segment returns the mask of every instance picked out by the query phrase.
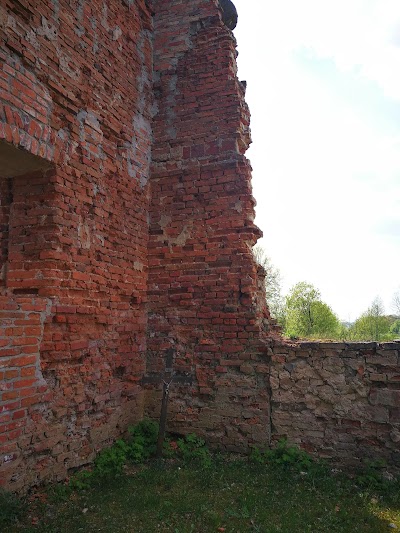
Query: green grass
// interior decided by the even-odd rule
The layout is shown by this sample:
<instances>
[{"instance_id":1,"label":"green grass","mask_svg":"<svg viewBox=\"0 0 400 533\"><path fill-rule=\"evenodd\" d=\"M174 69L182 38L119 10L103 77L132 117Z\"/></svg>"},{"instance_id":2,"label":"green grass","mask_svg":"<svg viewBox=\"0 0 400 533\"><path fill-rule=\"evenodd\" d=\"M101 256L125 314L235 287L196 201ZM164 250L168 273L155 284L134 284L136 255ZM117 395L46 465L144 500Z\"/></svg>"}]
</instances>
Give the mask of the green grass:
<instances>
[{"instance_id":1,"label":"green grass","mask_svg":"<svg viewBox=\"0 0 400 533\"><path fill-rule=\"evenodd\" d=\"M25 520L17 524L7 526L7 533L27 532L44 533L67 533L89 532L118 533L122 532L139 533L171 532L175 533L240 532L346 533L367 532L376 533L397 530L389 524L395 525L400 532L400 504L399 483L383 489L363 487L350 480L317 467L304 472L293 465L261 462L252 463L245 459L223 458L219 457L210 463L184 463L174 460L155 461L131 467L129 471L113 479L100 477L89 488L77 491L61 486L52 487L27 505Z\"/></svg>"}]
</instances>

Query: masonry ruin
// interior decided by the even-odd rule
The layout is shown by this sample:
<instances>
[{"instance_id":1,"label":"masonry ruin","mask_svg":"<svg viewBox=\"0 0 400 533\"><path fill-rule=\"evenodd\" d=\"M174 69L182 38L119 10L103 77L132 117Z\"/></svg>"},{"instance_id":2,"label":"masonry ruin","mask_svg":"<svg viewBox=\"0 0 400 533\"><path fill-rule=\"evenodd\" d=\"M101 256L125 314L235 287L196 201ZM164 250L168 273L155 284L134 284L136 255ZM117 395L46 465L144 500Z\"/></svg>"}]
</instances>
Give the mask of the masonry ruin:
<instances>
[{"instance_id":1,"label":"masonry ruin","mask_svg":"<svg viewBox=\"0 0 400 533\"><path fill-rule=\"evenodd\" d=\"M263 271L253 261L252 248L262 233L255 227L250 164L244 155L250 142L249 115L242 84L236 77L236 43L219 0L0 0L0 486L21 491L46 480L62 480L74 469L89 463L100 449L110 444L132 424L146 416L159 417L161 389L144 383L143 377L163 373L166 353L172 354L175 372L193 377L191 386L173 386L168 426L176 432L198 432L215 448L245 452L252 446L267 447L282 436L316 454L356 465L365 457L383 457L394 468L400 464L400 344L289 344L282 339L265 305Z\"/></svg>"}]
</instances>

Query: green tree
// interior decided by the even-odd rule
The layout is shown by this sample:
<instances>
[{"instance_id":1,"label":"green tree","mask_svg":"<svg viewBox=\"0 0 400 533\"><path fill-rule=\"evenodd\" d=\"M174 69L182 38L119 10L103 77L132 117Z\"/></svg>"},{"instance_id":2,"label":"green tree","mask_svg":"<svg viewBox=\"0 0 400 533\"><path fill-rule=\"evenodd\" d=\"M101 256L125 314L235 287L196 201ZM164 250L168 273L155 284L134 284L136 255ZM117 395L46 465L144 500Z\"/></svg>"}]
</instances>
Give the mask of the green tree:
<instances>
[{"instance_id":1,"label":"green tree","mask_svg":"<svg viewBox=\"0 0 400 533\"><path fill-rule=\"evenodd\" d=\"M265 272L265 287L267 304L272 317L276 319L279 324L283 325L284 317L284 301L281 290L281 277L279 269L274 266L270 258L266 254L264 249L260 245L256 245L253 249L253 254L256 261L260 266L262 266Z\"/></svg>"},{"instance_id":2,"label":"green tree","mask_svg":"<svg viewBox=\"0 0 400 533\"><path fill-rule=\"evenodd\" d=\"M340 325L338 318L327 304L321 300L321 296L319 290L309 283L304 282L300 282L293 287L286 298L286 323L285 332L288 336L309 337L329 337L336 338L339 333Z\"/></svg>"},{"instance_id":3,"label":"green tree","mask_svg":"<svg viewBox=\"0 0 400 533\"><path fill-rule=\"evenodd\" d=\"M393 299L392 305L394 312L395 310L396 315L400 317L400 290L394 294Z\"/></svg>"},{"instance_id":4,"label":"green tree","mask_svg":"<svg viewBox=\"0 0 400 533\"><path fill-rule=\"evenodd\" d=\"M390 331L392 335L396 337L400 336L400 319L398 319L394 321L390 327Z\"/></svg>"},{"instance_id":5,"label":"green tree","mask_svg":"<svg viewBox=\"0 0 400 533\"><path fill-rule=\"evenodd\" d=\"M379 342L390 338L390 319L386 317L383 303L381 298L376 297L366 312L362 314L360 318L357 319L351 329L351 336L354 340L373 341Z\"/></svg>"}]
</instances>

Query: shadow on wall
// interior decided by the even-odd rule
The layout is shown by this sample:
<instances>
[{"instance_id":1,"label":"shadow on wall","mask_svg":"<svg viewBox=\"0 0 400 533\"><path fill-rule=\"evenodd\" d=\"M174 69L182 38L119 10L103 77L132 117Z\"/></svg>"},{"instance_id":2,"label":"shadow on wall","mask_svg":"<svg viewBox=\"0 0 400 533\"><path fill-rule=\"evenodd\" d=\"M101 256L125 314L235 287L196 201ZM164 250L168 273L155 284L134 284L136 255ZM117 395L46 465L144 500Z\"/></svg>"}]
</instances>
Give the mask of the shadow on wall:
<instances>
[{"instance_id":1,"label":"shadow on wall","mask_svg":"<svg viewBox=\"0 0 400 533\"><path fill-rule=\"evenodd\" d=\"M34 172L40 171L44 172L52 168L52 164L47 161L24 150L18 149L10 143L0 140L0 160L1 164L0 169L0 178L12 178Z\"/></svg>"}]
</instances>

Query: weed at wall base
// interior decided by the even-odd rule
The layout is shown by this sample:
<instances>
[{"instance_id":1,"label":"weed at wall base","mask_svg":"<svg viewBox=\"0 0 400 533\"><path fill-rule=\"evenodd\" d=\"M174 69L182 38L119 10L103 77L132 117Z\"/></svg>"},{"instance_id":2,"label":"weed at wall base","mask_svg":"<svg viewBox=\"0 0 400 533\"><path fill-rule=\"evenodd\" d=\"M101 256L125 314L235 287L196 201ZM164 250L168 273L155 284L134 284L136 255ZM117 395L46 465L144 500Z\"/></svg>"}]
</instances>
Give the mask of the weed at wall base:
<instances>
[{"instance_id":1,"label":"weed at wall base","mask_svg":"<svg viewBox=\"0 0 400 533\"><path fill-rule=\"evenodd\" d=\"M22 519L25 513L24 508L25 510L23 501L13 494L0 489L0 531L3 531L3 528L17 522Z\"/></svg>"}]
</instances>

